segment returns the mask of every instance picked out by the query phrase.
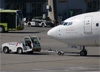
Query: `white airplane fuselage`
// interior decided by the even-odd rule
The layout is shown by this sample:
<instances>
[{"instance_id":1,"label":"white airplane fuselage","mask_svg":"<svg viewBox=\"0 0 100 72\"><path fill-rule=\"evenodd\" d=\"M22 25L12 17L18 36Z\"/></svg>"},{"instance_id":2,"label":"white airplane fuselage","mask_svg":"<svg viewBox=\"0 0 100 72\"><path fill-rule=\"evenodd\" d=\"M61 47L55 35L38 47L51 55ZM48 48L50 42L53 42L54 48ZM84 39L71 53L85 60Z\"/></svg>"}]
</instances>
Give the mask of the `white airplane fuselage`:
<instances>
[{"instance_id":1,"label":"white airplane fuselage","mask_svg":"<svg viewBox=\"0 0 100 72\"><path fill-rule=\"evenodd\" d=\"M67 19L60 25L55 27L48 31L48 35L52 37L65 43L73 45L86 46L100 46L100 12L90 12L92 13L87 13L75 16L72 17Z\"/></svg>"}]
</instances>

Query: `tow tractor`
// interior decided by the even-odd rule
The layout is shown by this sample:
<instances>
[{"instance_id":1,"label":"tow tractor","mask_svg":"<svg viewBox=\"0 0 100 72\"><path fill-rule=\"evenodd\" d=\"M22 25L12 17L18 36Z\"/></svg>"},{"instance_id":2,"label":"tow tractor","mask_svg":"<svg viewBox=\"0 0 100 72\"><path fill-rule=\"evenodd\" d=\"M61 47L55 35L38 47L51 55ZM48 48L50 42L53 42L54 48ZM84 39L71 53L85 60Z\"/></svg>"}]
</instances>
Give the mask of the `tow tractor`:
<instances>
[{"instance_id":1,"label":"tow tractor","mask_svg":"<svg viewBox=\"0 0 100 72\"><path fill-rule=\"evenodd\" d=\"M36 52L40 52L41 50L40 41L39 43L39 38L36 36L26 36L25 38L24 36L23 42L10 42L2 44L2 51L5 53L15 52L19 54L25 53L29 53L27 52L31 53Z\"/></svg>"}]
</instances>

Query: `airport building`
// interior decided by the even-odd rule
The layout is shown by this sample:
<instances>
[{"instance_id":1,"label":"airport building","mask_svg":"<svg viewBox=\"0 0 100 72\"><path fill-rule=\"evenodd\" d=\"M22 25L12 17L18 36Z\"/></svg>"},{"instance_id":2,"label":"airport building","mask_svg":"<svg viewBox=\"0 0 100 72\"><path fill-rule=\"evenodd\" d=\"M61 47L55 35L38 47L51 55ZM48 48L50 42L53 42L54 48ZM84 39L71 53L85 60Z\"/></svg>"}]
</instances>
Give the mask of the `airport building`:
<instances>
[{"instance_id":1,"label":"airport building","mask_svg":"<svg viewBox=\"0 0 100 72\"><path fill-rule=\"evenodd\" d=\"M58 19L59 21L59 17L62 16L62 20L63 20L70 17L78 14L85 13L86 11L86 6L87 2L84 0L56 0L57 2L56 1L57 7L57 13Z\"/></svg>"},{"instance_id":2,"label":"airport building","mask_svg":"<svg viewBox=\"0 0 100 72\"><path fill-rule=\"evenodd\" d=\"M18 9L18 10L21 10L23 12L24 17L36 17L36 16L42 16L42 15L44 12L47 12L47 10L46 10L46 0L1 0L1 2L0 3L2 3L0 4L2 8L4 8L4 9L14 9L14 10L17 10ZM2 4L2 5L1 4Z\"/></svg>"},{"instance_id":3,"label":"airport building","mask_svg":"<svg viewBox=\"0 0 100 72\"><path fill-rule=\"evenodd\" d=\"M88 12L93 11L98 11L100 8L100 0L0 0L0 8L9 9L17 9L22 11L25 18L26 17L31 17L31 18L43 16L43 14L47 14L45 15L49 17L53 20L63 20L72 16L79 14Z\"/></svg>"},{"instance_id":4,"label":"airport building","mask_svg":"<svg viewBox=\"0 0 100 72\"><path fill-rule=\"evenodd\" d=\"M59 16L62 16L63 20L72 16L77 15L82 13L91 12L98 11L100 8L100 0L56 0L57 2L56 1L57 9L57 15L59 20Z\"/></svg>"},{"instance_id":5,"label":"airport building","mask_svg":"<svg viewBox=\"0 0 100 72\"><path fill-rule=\"evenodd\" d=\"M87 3L87 12L89 12L98 11L100 8L100 0L88 0Z\"/></svg>"}]
</instances>

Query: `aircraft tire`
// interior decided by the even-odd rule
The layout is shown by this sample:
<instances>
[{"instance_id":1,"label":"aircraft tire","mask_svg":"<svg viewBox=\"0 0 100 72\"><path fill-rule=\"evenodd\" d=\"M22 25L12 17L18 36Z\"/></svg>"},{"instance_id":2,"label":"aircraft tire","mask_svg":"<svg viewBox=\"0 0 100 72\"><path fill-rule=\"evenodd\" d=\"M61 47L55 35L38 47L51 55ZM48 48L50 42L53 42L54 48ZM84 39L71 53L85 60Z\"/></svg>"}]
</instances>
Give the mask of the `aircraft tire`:
<instances>
[{"instance_id":1,"label":"aircraft tire","mask_svg":"<svg viewBox=\"0 0 100 72\"><path fill-rule=\"evenodd\" d=\"M87 56L87 51L81 51L80 54L80 56Z\"/></svg>"}]
</instances>

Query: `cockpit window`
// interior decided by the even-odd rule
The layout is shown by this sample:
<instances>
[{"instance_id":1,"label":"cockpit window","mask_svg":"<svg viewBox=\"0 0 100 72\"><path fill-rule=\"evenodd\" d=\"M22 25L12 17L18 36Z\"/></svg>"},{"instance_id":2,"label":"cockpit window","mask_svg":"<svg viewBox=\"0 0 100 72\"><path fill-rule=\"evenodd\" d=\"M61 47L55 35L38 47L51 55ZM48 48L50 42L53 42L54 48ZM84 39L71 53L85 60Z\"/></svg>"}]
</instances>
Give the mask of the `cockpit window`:
<instances>
[{"instance_id":1,"label":"cockpit window","mask_svg":"<svg viewBox=\"0 0 100 72\"><path fill-rule=\"evenodd\" d=\"M65 22L61 22L61 25L65 24L63 23Z\"/></svg>"},{"instance_id":2,"label":"cockpit window","mask_svg":"<svg viewBox=\"0 0 100 72\"><path fill-rule=\"evenodd\" d=\"M67 26L72 25L72 22L62 22L61 25Z\"/></svg>"},{"instance_id":3,"label":"cockpit window","mask_svg":"<svg viewBox=\"0 0 100 72\"><path fill-rule=\"evenodd\" d=\"M67 22L65 23L63 24L66 25L69 23Z\"/></svg>"},{"instance_id":4,"label":"cockpit window","mask_svg":"<svg viewBox=\"0 0 100 72\"><path fill-rule=\"evenodd\" d=\"M72 25L72 21L71 23L70 21L68 25Z\"/></svg>"}]
</instances>

